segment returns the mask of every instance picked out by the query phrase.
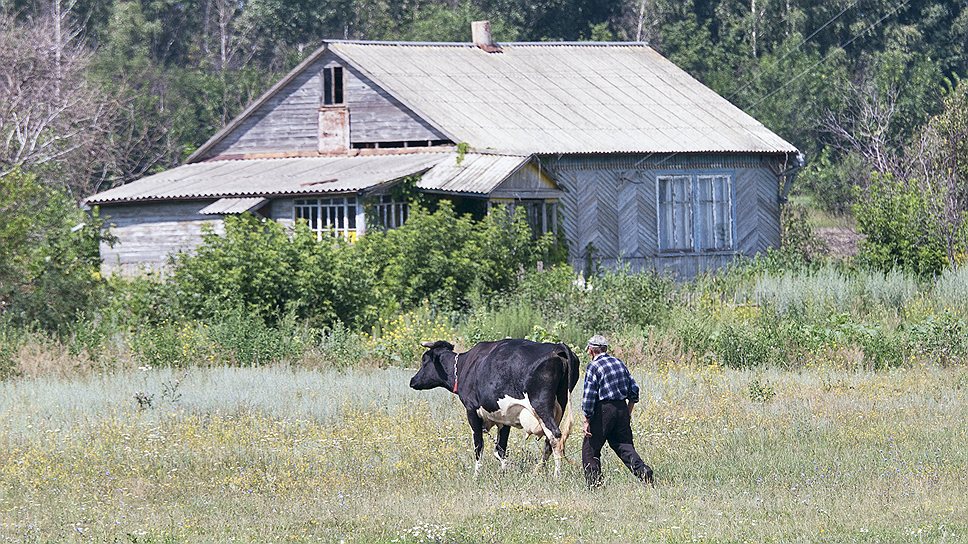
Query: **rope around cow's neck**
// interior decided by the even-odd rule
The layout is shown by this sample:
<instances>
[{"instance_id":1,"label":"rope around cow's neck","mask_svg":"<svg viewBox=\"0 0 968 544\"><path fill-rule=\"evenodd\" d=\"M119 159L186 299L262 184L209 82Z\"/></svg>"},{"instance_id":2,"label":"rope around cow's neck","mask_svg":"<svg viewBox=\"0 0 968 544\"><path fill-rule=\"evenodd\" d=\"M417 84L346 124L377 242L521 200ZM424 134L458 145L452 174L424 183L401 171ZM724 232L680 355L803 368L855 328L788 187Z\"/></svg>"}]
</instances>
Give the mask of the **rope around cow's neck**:
<instances>
[{"instance_id":1,"label":"rope around cow's neck","mask_svg":"<svg viewBox=\"0 0 968 544\"><path fill-rule=\"evenodd\" d=\"M459 354L455 352L454 371L455 377L453 391L456 394L458 391L458 360Z\"/></svg>"}]
</instances>

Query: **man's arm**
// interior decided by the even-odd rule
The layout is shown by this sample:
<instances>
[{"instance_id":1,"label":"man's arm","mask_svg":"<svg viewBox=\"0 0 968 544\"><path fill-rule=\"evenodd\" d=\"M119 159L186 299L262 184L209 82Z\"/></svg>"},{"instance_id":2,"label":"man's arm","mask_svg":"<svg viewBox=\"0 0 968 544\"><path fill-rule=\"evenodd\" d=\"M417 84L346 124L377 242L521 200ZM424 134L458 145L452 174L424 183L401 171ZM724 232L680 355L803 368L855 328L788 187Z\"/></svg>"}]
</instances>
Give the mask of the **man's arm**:
<instances>
[{"instance_id":1,"label":"man's arm","mask_svg":"<svg viewBox=\"0 0 968 544\"><path fill-rule=\"evenodd\" d=\"M629 414L631 414L636 403L638 403L640 398L640 390L637 384L629 371L628 378L630 383L628 401L628 406Z\"/></svg>"},{"instance_id":2,"label":"man's arm","mask_svg":"<svg viewBox=\"0 0 968 544\"><path fill-rule=\"evenodd\" d=\"M594 406L598 399L598 393L597 376L593 371L593 369L590 365L587 370L583 387L583 391L582 410L584 418L584 434L590 437L589 421L594 412Z\"/></svg>"}]
</instances>

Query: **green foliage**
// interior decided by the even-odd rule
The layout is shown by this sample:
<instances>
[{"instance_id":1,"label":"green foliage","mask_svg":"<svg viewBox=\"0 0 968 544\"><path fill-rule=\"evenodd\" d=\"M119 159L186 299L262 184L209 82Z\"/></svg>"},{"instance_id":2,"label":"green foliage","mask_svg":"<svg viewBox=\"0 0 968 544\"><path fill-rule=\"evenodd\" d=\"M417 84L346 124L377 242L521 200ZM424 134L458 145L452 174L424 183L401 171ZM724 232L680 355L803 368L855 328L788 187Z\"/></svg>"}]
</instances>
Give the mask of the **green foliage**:
<instances>
[{"instance_id":1,"label":"green foliage","mask_svg":"<svg viewBox=\"0 0 968 544\"><path fill-rule=\"evenodd\" d=\"M181 254L175 259L171 281L177 301L188 315L198 317L214 314L223 308L241 308L272 320L279 319L288 312L325 323L334 322L338 317L353 318L351 308L340 289L342 273L339 249L345 244L336 238L325 237L321 240L302 223L289 233L279 222L257 218L249 213L225 219L225 235L210 231L203 236L203 242L194 254Z\"/></svg>"},{"instance_id":2,"label":"green foliage","mask_svg":"<svg viewBox=\"0 0 968 544\"><path fill-rule=\"evenodd\" d=\"M752 402L766 403L773 399L776 395L775 387L762 377L756 374L750 381L748 388L749 397Z\"/></svg>"},{"instance_id":3,"label":"green foliage","mask_svg":"<svg viewBox=\"0 0 968 544\"><path fill-rule=\"evenodd\" d=\"M271 324L255 313L239 308L227 308L217 312L211 318L199 321L186 319L176 323L166 321L152 326L136 329L131 336L131 347L141 364L151 367L175 367L180 368L196 365L258 366L275 362L289 361L303 355L309 342L306 330L297 325L295 318L291 313Z\"/></svg>"},{"instance_id":4,"label":"green foliage","mask_svg":"<svg viewBox=\"0 0 968 544\"><path fill-rule=\"evenodd\" d=\"M531 269L548 254L552 241L548 236L533 241L523 207L513 214L503 213L499 207L478 223L468 216L458 216L449 201L442 201L433 213L417 207L413 209L407 222L403 227L382 233L370 233L352 247L352 251L358 251L366 269L374 271L376 280L369 295L381 300L386 310L414 308L425 299L438 308L449 310L466 308L474 297L487 297L513 289L520 271Z\"/></svg>"},{"instance_id":5,"label":"green foliage","mask_svg":"<svg viewBox=\"0 0 968 544\"><path fill-rule=\"evenodd\" d=\"M722 328L711 335L712 348L722 366L734 368L756 367L783 362L777 355L775 343L778 339L772 332L771 322L764 320L759 320L754 327L743 323L728 322L723 324Z\"/></svg>"},{"instance_id":6,"label":"green foliage","mask_svg":"<svg viewBox=\"0 0 968 544\"><path fill-rule=\"evenodd\" d=\"M96 210L89 213L82 211L65 193L42 186L32 175L16 171L0 178L0 312L5 312L13 322L57 332L66 331L77 313L93 307L103 286L99 273L99 245L102 241L102 222Z\"/></svg>"},{"instance_id":7,"label":"green foliage","mask_svg":"<svg viewBox=\"0 0 968 544\"><path fill-rule=\"evenodd\" d=\"M631 273L627 270L617 271L607 271L586 280L574 273L570 266L560 266L545 272L529 274L522 283L515 294L516 299L522 301L540 310L547 323L577 323L581 325L580 330L591 333L635 328L642 329L661 324L668 315L673 303L673 284L671 280L649 273ZM585 340L577 339L578 343Z\"/></svg>"},{"instance_id":8,"label":"green foliage","mask_svg":"<svg viewBox=\"0 0 968 544\"><path fill-rule=\"evenodd\" d=\"M882 271L896 267L921 275L936 275L948 265L944 241L940 236L936 218L930 214L930 197L917 187L888 175L875 175L862 197L863 204L855 204L854 211L859 230L866 236L861 243L861 261Z\"/></svg>"},{"instance_id":9,"label":"green foliage","mask_svg":"<svg viewBox=\"0 0 968 544\"><path fill-rule=\"evenodd\" d=\"M388 39L400 39L429 42L451 41L456 42L470 42L471 22L481 20L489 20L494 41L504 42L515 41L518 36L518 29L508 23L502 13L497 11L487 12L479 6L468 0L462 0L454 4L440 4L430 3L421 5L413 14L412 18L393 36L387 36Z\"/></svg>"},{"instance_id":10,"label":"green foliage","mask_svg":"<svg viewBox=\"0 0 968 544\"><path fill-rule=\"evenodd\" d=\"M856 187L860 181L865 180L869 172L862 159L855 154L838 155L828 148L824 148L817 157L813 157L797 178L797 185L804 188L816 201L821 209L841 216L849 213L856 194Z\"/></svg>"},{"instance_id":11,"label":"green foliage","mask_svg":"<svg viewBox=\"0 0 968 544\"><path fill-rule=\"evenodd\" d=\"M290 231L277 222L260 219L249 214L225 219L225 233L207 232L195 253L178 255L167 287L156 283L134 283L120 292L148 321L176 317L205 318L225 308L241 308L274 322L289 313L323 327L339 322L365 327L427 302L437 309L452 310L468 307L473 298L487 297L512 290L523 270L534 268L538 260L546 259L552 240L546 236L534 241L522 208L512 215L498 209L478 223L468 216L457 216L449 202L443 202L433 214L417 206L404 226L384 232L373 231L353 245L329 236L318 237L302 223ZM175 300L174 314L157 313L153 308L170 294Z\"/></svg>"},{"instance_id":12,"label":"green foliage","mask_svg":"<svg viewBox=\"0 0 968 544\"><path fill-rule=\"evenodd\" d=\"M790 202L781 207L781 246L779 251L771 255L775 258L784 259L791 263L798 263L808 264L822 260L827 251L825 244L814 232L809 220L807 210L804 206Z\"/></svg>"}]
</instances>

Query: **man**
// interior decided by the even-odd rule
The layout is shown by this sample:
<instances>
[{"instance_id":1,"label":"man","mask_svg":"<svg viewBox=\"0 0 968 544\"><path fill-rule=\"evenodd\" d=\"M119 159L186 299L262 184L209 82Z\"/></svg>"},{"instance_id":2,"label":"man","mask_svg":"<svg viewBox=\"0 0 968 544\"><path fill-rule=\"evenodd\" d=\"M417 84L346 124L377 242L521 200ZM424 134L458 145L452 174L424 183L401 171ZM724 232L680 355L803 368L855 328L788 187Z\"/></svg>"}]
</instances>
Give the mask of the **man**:
<instances>
[{"instance_id":1,"label":"man","mask_svg":"<svg viewBox=\"0 0 968 544\"><path fill-rule=\"evenodd\" d=\"M607 442L632 473L644 483L653 484L653 470L644 463L634 448L630 423L632 410L639 399L639 389L624 362L606 353L609 345L602 335L595 335L588 342L586 350L592 359L587 368L583 391L584 437L582 449L582 461L588 486L594 487L602 484L600 457L603 446Z\"/></svg>"}]
</instances>

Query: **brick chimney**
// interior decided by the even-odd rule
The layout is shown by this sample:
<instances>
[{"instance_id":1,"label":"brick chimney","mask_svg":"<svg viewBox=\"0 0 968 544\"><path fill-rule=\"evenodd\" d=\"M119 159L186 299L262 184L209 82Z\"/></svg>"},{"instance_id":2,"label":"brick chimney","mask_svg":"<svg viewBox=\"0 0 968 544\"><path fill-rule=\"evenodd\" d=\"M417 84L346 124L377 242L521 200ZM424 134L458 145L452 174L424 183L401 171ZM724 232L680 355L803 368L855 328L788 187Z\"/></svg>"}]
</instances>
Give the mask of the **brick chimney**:
<instances>
[{"instance_id":1,"label":"brick chimney","mask_svg":"<svg viewBox=\"0 0 968 544\"><path fill-rule=\"evenodd\" d=\"M483 50L490 53L501 52L501 47L493 41L490 24L489 21L473 21L471 25L472 33L472 40L474 44Z\"/></svg>"}]
</instances>

